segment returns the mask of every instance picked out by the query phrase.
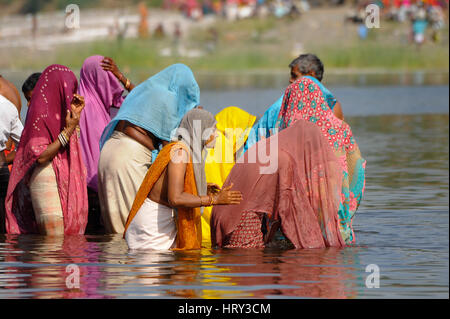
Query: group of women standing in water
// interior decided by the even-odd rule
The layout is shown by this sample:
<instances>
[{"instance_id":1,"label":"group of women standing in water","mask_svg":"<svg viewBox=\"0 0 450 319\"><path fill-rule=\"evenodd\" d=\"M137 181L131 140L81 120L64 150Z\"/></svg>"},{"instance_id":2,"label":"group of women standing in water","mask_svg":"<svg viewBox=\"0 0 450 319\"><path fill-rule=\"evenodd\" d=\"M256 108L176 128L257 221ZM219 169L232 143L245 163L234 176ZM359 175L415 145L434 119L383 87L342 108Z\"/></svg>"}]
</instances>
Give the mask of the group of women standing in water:
<instances>
[{"instance_id":1,"label":"group of women standing in water","mask_svg":"<svg viewBox=\"0 0 450 319\"><path fill-rule=\"evenodd\" d=\"M268 109L260 119L237 107L225 108L215 116L200 106L200 89L191 70L184 64L173 64L135 87L117 68L111 59L96 55L86 59L81 70L79 84L73 72L65 66L51 65L43 71L32 93L27 116L10 174L5 203L7 233L58 235L83 234L86 229L91 199L98 197L103 225L106 233L122 233L130 249L196 249L202 247L264 247L281 239L296 248L314 248L346 245L355 242L352 221L364 191L365 164L349 126L343 119L341 105L321 83L324 67L316 56L306 53L291 63L291 82L282 97ZM277 168L271 173L260 173L265 163L256 155L259 149L268 150L271 143L277 146L268 156L277 161ZM111 107L120 109L111 120Z\"/></svg>"}]
</instances>

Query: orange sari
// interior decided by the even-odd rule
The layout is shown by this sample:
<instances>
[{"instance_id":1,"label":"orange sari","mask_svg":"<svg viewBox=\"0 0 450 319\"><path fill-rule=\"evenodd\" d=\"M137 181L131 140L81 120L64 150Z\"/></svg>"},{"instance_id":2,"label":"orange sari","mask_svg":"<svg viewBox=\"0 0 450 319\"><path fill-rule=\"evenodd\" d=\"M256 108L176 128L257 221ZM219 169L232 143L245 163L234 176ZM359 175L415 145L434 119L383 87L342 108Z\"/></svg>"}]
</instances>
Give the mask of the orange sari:
<instances>
[{"instance_id":1,"label":"orange sari","mask_svg":"<svg viewBox=\"0 0 450 319\"><path fill-rule=\"evenodd\" d=\"M138 191L134 201L125 226L124 237L128 227L147 197L156 182L164 171L171 159L173 152L181 148L185 149L189 154L189 150L184 144L177 142L172 142L163 147L159 153L155 161L150 167ZM199 249L201 246L201 219L200 208L178 208L177 225L177 240L176 238L177 249ZM184 192L197 195L197 190L192 162L190 156L187 164L184 185Z\"/></svg>"}]
</instances>

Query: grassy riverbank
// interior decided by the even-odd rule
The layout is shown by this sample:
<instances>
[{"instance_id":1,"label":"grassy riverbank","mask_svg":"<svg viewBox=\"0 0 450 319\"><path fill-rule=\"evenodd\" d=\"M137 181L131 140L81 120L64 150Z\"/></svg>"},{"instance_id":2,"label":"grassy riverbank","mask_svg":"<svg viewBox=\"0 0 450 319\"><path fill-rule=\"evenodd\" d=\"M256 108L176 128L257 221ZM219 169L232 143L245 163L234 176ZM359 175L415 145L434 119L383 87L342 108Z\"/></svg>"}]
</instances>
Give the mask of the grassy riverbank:
<instances>
[{"instance_id":1,"label":"grassy riverbank","mask_svg":"<svg viewBox=\"0 0 450 319\"><path fill-rule=\"evenodd\" d=\"M147 75L149 70L159 70L172 63L181 62L190 66L196 71L225 71L242 72L256 70L285 70L293 57L303 52L314 52L322 59L327 70L337 69L342 70L356 69L394 71L433 70L448 70L449 66L448 27L441 31L441 43L426 42L420 49L408 41L409 23L400 24L383 21L380 29L371 29L367 39L363 40L358 39L356 25L344 22L345 11L341 9L313 10L296 20L270 18L262 19L248 19L240 21L230 22L218 19L212 26L194 28L184 35L179 44L181 54L174 54L176 46L172 37L158 39L154 38L146 39L103 40L94 42L62 45L48 51L39 51L12 49L7 52L3 49L0 55L0 69L41 69L52 63L59 63L75 68L80 68L85 58L94 54L99 54L113 57L121 68L139 73L142 69ZM188 57L196 54L201 55L197 57Z\"/></svg>"}]
</instances>

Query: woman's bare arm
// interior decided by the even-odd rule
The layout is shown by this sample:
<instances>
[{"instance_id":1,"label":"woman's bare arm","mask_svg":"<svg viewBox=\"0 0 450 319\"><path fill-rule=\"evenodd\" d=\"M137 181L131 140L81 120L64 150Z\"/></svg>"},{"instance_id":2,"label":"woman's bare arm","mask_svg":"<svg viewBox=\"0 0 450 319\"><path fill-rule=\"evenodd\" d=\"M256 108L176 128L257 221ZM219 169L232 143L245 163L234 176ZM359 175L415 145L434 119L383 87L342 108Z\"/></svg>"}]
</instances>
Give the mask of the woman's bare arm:
<instances>
[{"instance_id":1,"label":"woman's bare arm","mask_svg":"<svg viewBox=\"0 0 450 319\"><path fill-rule=\"evenodd\" d=\"M170 160L167 173L168 175L168 201L171 206L176 208L181 207L187 207L191 208L204 206L208 206L210 200L210 196L197 196L184 192L184 183L187 164L188 159L188 155L186 151L182 149L176 151L178 157L176 161ZM230 187L224 188L218 193L213 195L213 204L218 205L226 205L239 204L242 199L242 195L240 191L231 191L232 184Z\"/></svg>"}]
</instances>

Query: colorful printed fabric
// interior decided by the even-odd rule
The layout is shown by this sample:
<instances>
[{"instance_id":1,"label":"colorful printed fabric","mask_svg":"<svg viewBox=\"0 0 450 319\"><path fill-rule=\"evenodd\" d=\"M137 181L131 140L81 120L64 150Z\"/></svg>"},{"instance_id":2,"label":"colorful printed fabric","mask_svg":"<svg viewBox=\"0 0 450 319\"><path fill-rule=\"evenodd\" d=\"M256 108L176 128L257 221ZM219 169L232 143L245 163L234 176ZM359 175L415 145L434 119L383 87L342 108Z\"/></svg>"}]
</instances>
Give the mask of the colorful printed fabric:
<instances>
[{"instance_id":1,"label":"colorful printed fabric","mask_svg":"<svg viewBox=\"0 0 450 319\"><path fill-rule=\"evenodd\" d=\"M36 85L29 107L25 124L20 143L15 158L8 187L8 194L5 202L6 210L6 228L8 234L17 234L38 233L37 225L34 214L28 186L28 179L35 166L40 155L46 150L48 145L55 141L65 126L65 120L67 112L70 108L73 95L77 89L77 79L70 69L61 65L51 65L45 69ZM88 205L86 175L86 169L82 157L78 133L76 132L71 135L68 146L58 152L51 162L56 177L59 197L64 217L64 234L84 234L88 218Z\"/></svg>"},{"instance_id":2,"label":"colorful printed fabric","mask_svg":"<svg viewBox=\"0 0 450 319\"><path fill-rule=\"evenodd\" d=\"M275 103L268 108L260 119L253 127L250 132L246 143L244 147L244 152L246 152L252 145L256 143L262 138L267 138L274 134L277 121L281 108L283 100L284 95L282 95ZM337 101L333 95L320 81L313 77L309 76L305 76L303 77L312 80L319 87L330 109L333 110L334 107Z\"/></svg>"},{"instance_id":3,"label":"colorful printed fabric","mask_svg":"<svg viewBox=\"0 0 450 319\"><path fill-rule=\"evenodd\" d=\"M338 212L340 223L341 234L347 243L353 243L355 239L352 224L352 219L360 204L365 186L365 168L366 162L361 156L360 151L349 125L335 116L325 99L324 95L318 85L308 77L303 77L292 84L286 89L282 105L276 126L281 130L285 129L299 120L304 120L313 123L318 126L339 159L342 167L343 176L340 208Z\"/></svg>"},{"instance_id":4,"label":"colorful printed fabric","mask_svg":"<svg viewBox=\"0 0 450 319\"><path fill-rule=\"evenodd\" d=\"M271 235L280 226L285 237L293 244L296 249L334 247L344 247L345 243L341 234L337 212L341 201L342 175L341 164L318 127L312 123L304 121L298 121L290 127L274 135L255 144L237 161L224 183L225 187L233 184L233 189L241 191L243 199L239 204L231 206L225 205L214 205L211 214L211 240L212 246L222 247L227 244L227 238L241 225L243 213L250 212L267 215L269 223L264 223L267 227L267 243L271 240ZM266 154L269 149L268 158L256 155L261 151Z\"/></svg>"},{"instance_id":5,"label":"colorful printed fabric","mask_svg":"<svg viewBox=\"0 0 450 319\"><path fill-rule=\"evenodd\" d=\"M226 240L225 248L264 248L264 241L263 234L261 229L262 225L262 215L252 212L244 212L241 217L240 223L236 228L229 236Z\"/></svg>"}]
</instances>

